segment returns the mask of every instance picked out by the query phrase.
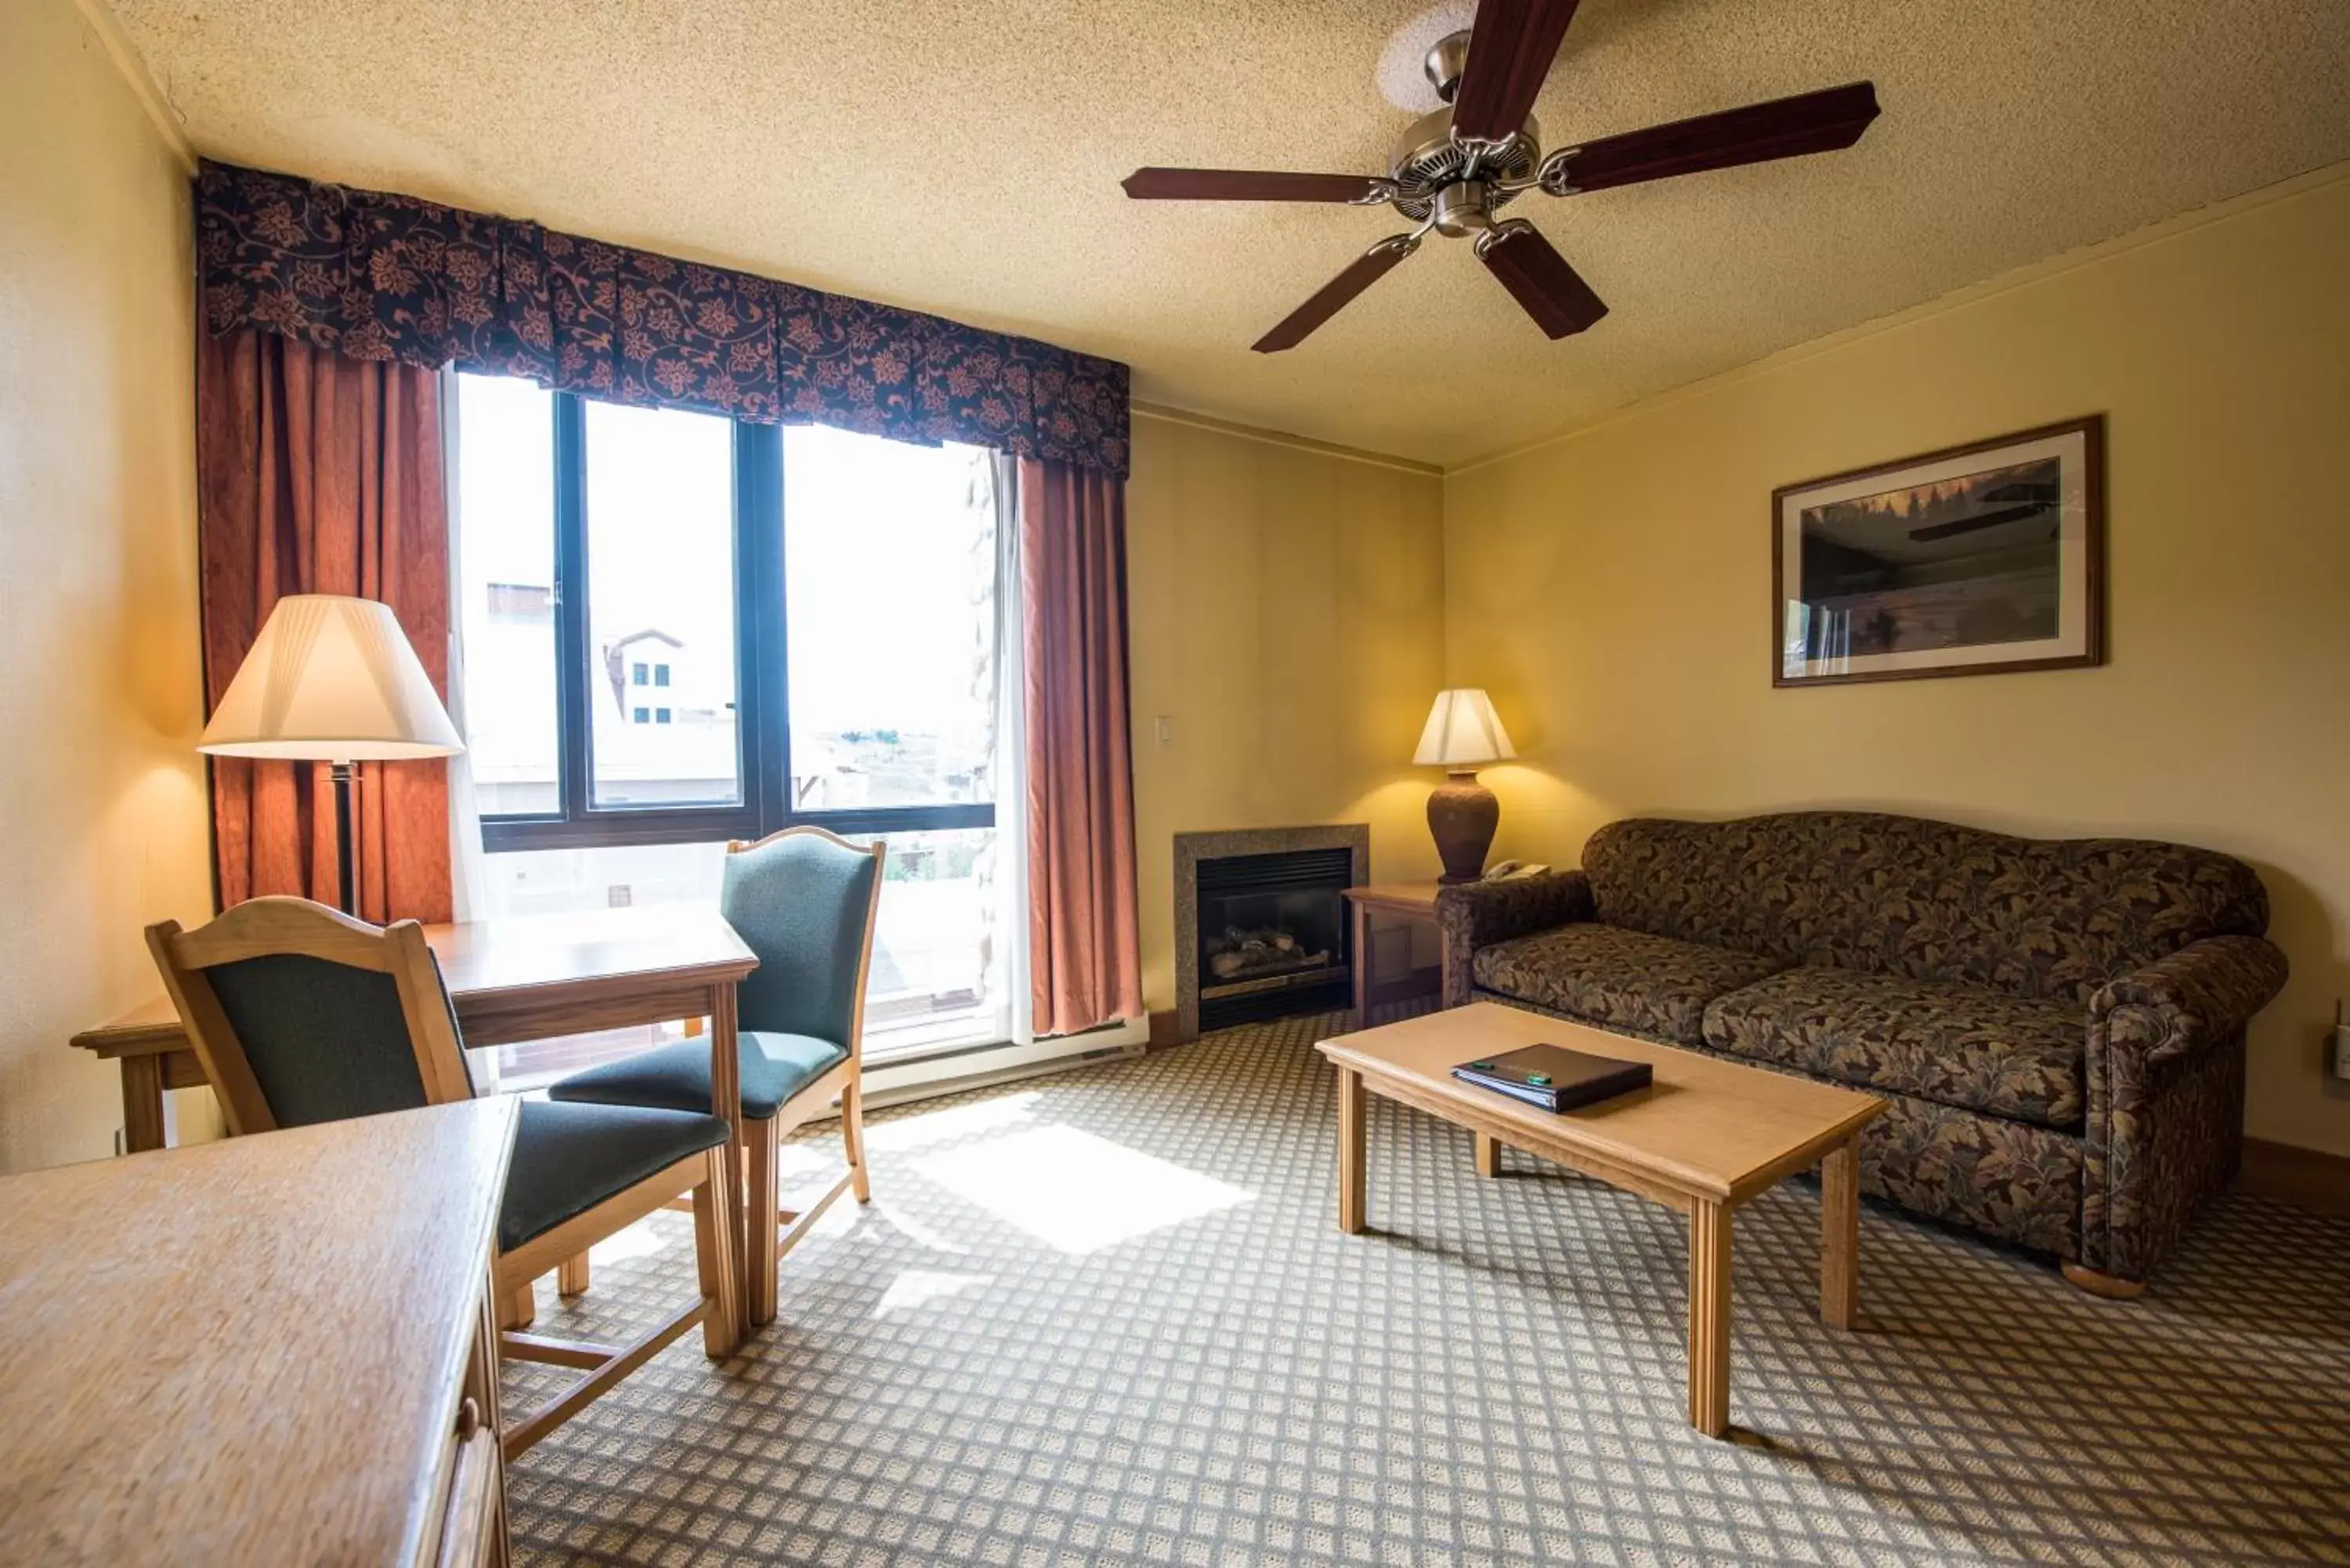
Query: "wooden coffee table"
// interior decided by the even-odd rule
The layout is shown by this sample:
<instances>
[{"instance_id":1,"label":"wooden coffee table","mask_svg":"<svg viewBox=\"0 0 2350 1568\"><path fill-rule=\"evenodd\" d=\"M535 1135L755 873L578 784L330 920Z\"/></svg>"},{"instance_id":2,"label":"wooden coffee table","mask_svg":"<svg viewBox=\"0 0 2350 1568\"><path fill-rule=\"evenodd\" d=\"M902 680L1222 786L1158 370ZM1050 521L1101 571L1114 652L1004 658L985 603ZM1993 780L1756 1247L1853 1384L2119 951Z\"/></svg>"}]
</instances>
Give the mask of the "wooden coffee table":
<instances>
[{"instance_id":1,"label":"wooden coffee table","mask_svg":"<svg viewBox=\"0 0 2350 1568\"><path fill-rule=\"evenodd\" d=\"M1858 1133L1884 1106L1870 1096L1482 1002L1324 1041L1317 1047L1336 1067L1338 1078L1338 1224L1350 1234L1366 1229L1365 1093L1375 1093L1472 1131L1479 1173L1496 1175L1501 1147L1510 1144L1673 1209L1690 1218L1689 1407L1691 1425L1717 1438L1729 1431L1731 1213L1739 1205L1788 1176L1818 1166L1822 1178L1821 1316L1830 1327L1850 1329L1857 1307ZM1653 1086L1566 1114L1548 1113L1450 1077L1455 1065L1541 1042L1653 1064Z\"/></svg>"}]
</instances>

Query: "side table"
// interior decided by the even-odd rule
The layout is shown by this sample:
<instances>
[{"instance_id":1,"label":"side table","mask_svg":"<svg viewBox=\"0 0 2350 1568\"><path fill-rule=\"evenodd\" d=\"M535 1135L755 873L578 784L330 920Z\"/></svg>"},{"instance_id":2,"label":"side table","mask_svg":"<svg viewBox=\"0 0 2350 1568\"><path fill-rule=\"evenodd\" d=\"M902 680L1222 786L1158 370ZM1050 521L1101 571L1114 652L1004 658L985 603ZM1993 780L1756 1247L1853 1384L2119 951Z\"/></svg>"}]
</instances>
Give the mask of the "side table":
<instances>
[{"instance_id":1,"label":"side table","mask_svg":"<svg viewBox=\"0 0 2350 1568\"><path fill-rule=\"evenodd\" d=\"M1378 912L1435 925L1437 919L1436 899L1442 884L1433 879L1422 881L1376 883L1344 889L1343 895L1350 906L1352 920L1352 958L1356 1031L1369 1028L1370 981L1370 918Z\"/></svg>"}]
</instances>

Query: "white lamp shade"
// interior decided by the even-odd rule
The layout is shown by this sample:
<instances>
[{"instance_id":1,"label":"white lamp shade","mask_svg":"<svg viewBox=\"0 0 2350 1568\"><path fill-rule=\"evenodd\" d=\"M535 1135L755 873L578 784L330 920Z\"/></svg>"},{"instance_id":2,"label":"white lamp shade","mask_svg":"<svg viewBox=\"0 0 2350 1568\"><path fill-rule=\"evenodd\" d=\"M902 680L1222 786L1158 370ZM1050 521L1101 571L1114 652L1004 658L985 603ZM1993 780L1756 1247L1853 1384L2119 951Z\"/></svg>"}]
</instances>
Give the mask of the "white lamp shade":
<instances>
[{"instance_id":1,"label":"white lamp shade","mask_svg":"<svg viewBox=\"0 0 2350 1568\"><path fill-rule=\"evenodd\" d=\"M390 607L380 602L339 596L299 595L278 599L203 732L198 750L215 754L281 759L343 762L444 756L463 751L463 742Z\"/></svg>"},{"instance_id":2,"label":"white lamp shade","mask_svg":"<svg viewBox=\"0 0 2350 1568\"><path fill-rule=\"evenodd\" d=\"M1465 768L1514 757L1515 753L1506 732L1484 690L1480 689L1450 689L1438 693L1413 758L1414 764Z\"/></svg>"}]
</instances>

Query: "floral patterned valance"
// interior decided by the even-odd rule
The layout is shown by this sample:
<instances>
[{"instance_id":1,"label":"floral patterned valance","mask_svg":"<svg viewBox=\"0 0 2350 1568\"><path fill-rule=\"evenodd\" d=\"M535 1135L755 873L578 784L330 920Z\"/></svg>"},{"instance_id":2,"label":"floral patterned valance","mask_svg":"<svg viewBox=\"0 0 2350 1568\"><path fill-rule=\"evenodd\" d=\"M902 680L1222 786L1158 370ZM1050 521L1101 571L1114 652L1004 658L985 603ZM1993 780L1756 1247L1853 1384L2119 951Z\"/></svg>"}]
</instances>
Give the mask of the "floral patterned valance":
<instances>
[{"instance_id":1,"label":"floral patterned valance","mask_svg":"<svg viewBox=\"0 0 2350 1568\"><path fill-rule=\"evenodd\" d=\"M356 358L524 376L546 386L624 403L686 408L760 422L816 423L926 443L953 441L1124 474L1128 465L1128 369L1123 364L924 315L418 200L206 161L195 181L203 310L213 334L259 327Z\"/></svg>"}]
</instances>

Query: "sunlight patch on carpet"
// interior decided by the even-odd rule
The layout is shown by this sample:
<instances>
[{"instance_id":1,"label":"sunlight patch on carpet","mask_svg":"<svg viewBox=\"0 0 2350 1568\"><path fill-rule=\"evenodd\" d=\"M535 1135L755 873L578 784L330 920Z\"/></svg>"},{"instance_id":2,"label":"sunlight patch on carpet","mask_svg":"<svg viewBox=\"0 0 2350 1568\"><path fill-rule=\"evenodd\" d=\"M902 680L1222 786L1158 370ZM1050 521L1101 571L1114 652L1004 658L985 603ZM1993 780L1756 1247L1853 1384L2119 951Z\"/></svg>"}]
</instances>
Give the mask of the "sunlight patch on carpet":
<instances>
[{"instance_id":1,"label":"sunlight patch on carpet","mask_svg":"<svg viewBox=\"0 0 2350 1568\"><path fill-rule=\"evenodd\" d=\"M932 1302L941 1300L994 1282L995 1275L910 1269L899 1273L888 1288L874 1311L874 1317L885 1317L894 1313L912 1311Z\"/></svg>"},{"instance_id":2,"label":"sunlight patch on carpet","mask_svg":"<svg viewBox=\"0 0 2350 1568\"><path fill-rule=\"evenodd\" d=\"M1253 1200L1253 1195L1222 1181L1074 1127L1050 1125L918 1158L914 1167L925 1177L1058 1251L1079 1256Z\"/></svg>"},{"instance_id":3,"label":"sunlight patch on carpet","mask_svg":"<svg viewBox=\"0 0 2350 1568\"><path fill-rule=\"evenodd\" d=\"M1001 1098L955 1106L868 1124L864 1133L867 1147L877 1152L897 1153L1016 1126L1033 1119L1044 1097L1040 1092L1029 1091L1003 1095Z\"/></svg>"}]
</instances>

